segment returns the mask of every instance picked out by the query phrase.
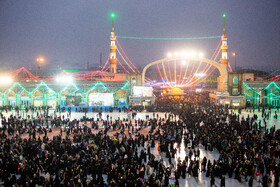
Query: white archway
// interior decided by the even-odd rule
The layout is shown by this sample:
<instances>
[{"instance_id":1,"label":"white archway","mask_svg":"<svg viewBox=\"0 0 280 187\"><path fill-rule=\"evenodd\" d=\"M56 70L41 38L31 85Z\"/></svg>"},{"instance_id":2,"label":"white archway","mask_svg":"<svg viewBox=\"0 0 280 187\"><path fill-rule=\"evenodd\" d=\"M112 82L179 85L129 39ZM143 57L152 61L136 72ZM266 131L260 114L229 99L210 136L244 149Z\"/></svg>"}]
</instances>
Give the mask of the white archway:
<instances>
[{"instance_id":1,"label":"white archway","mask_svg":"<svg viewBox=\"0 0 280 187\"><path fill-rule=\"evenodd\" d=\"M180 56L178 57L166 58L155 61L150 63L145 66L142 72L142 86L145 86L145 78L146 70L151 66L168 61L183 60L199 61L207 63L214 66L219 70L220 74L220 80L218 83L218 91L227 92L228 92L228 72L226 68L220 63L216 62L216 61L205 58L200 58L184 57L180 57Z\"/></svg>"}]
</instances>

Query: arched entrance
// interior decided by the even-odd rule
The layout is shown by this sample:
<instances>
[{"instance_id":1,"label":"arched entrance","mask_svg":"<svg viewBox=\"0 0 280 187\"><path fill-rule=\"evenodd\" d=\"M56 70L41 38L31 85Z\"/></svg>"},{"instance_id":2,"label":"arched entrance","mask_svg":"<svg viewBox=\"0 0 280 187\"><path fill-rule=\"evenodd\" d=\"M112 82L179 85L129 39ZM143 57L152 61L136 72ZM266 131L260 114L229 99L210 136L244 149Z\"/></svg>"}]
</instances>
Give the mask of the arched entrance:
<instances>
[{"instance_id":1,"label":"arched entrance","mask_svg":"<svg viewBox=\"0 0 280 187\"><path fill-rule=\"evenodd\" d=\"M30 99L31 101L30 95L27 91L23 90L22 91L20 95L20 104L22 108L25 106L30 106L31 104Z\"/></svg>"},{"instance_id":2,"label":"arched entrance","mask_svg":"<svg viewBox=\"0 0 280 187\"><path fill-rule=\"evenodd\" d=\"M122 105L127 104L127 93L123 90L121 89L119 90L114 93L115 105Z\"/></svg>"},{"instance_id":3,"label":"arched entrance","mask_svg":"<svg viewBox=\"0 0 280 187\"><path fill-rule=\"evenodd\" d=\"M45 105L44 104L43 92L39 90L35 90L33 93L33 105L36 107Z\"/></svg>"},{"instance_id":4,"label":"arched entrance","mask_svg":"<svg viewBox=\"0 0 280 187\"><path fill-rule=\"evenodd\" d=\"M15 107L16 106L17 96L16 98L16 93L12 90L8 91L8 95L7 93L8 97L7 100L7 104L12 106Z\"/></svg>"},{"instance_id":5,"label":"arched entrance","mask_svg":"<svg viewBox=\"0 0 280 187\"><path fill-rule=\"evenodd\" d=\"M216 61L205 58L201 58L195 57L197 58L187 57L188 58L184 57L177 56L179 57L167 58L166 58L152 62L146 65L143 70L142 73L142 86L145 86L145 75L148 68L154 65L168 61L185 60L185 59L195 61L199 61L207 63L214 66L219 70L220 74L219 80L218 83L218 91L224 92L228 92L228 72L226 68L220 63L216 62Z\"/></svg>"}]
</instances>

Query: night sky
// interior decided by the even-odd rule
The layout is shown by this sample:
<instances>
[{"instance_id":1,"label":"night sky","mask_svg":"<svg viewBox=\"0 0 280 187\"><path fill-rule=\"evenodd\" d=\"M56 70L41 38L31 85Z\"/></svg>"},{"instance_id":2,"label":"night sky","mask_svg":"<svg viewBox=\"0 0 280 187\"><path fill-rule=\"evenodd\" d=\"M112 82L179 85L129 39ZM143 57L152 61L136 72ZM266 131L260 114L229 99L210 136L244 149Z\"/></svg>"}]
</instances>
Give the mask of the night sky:
<instances>
[{"instance_id":1,"label":"night sky","mask_svg":"<svg viewBox=\"0 0 280 187\"><path fill-rule=\"evenodd\" d=\"M85 63L89 62L91 66L98 66L101 51L104 64L109 53L111 22L110 13L115 11L115 28L117 36L156 37L169 38L212 36L221 35L223 25L222 14L227 13L226 24L229 49L229 59L233 67L234 61L233 52L237 52L237 66L270 71L274 69L280 68L280 0L217 0L213 1L207 0L125 0L119 1L111 0L6 0L0 0L0 63L2 68L19 68L23 66L36 69L36 58L41 55L47 59L43 69L53 69L59 67L63 69L71 68L78 69L83 68ZM168 52L179 51L186 49L193 49L203 52L206 57L210 58L220 39L171 41L167 40L132 40L119 38L119 41L128 56L135 65L142 67L150 62L164 58Z\"/></svg>"}]
</instances>

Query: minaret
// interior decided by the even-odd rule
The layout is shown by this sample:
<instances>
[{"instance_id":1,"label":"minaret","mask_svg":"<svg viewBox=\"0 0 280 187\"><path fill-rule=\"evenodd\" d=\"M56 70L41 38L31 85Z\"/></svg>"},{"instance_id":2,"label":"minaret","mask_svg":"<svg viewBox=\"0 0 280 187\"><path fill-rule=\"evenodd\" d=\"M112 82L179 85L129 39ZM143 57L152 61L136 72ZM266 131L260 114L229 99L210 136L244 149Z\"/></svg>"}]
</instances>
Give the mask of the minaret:
<instances>
[{"instance_id":1,"label":"minaret","mask_svg":"<svg viewBox=\"0 0 280 187\"><path fill-rule=\"evenodd\" d=\"M227 39L225 27L225 20L226 16L227 15L223 14L223 34L221 38L222 40L221 51L222 49L222 55L220 60L222 64L223 64L226 69L228 69L228 56L227 52L228 48L227 43Z\"/></svg>"},{"instance_id":2,"label":"minaret","mask_svg":"<svg viewBox=\"0 0 280 187\"><path fill-rule=\"evenodd\" d=\"M111 42L110 47L110 55L109 59L110 65L110 72L113 73L117 73L117 67L116 63L117 65L116 50L116 44L115 42L116 38L114 28L114 17L115 17L114 13L111 14L112 20L112 29L110 39Z\"/></svg>"}]
</instances>

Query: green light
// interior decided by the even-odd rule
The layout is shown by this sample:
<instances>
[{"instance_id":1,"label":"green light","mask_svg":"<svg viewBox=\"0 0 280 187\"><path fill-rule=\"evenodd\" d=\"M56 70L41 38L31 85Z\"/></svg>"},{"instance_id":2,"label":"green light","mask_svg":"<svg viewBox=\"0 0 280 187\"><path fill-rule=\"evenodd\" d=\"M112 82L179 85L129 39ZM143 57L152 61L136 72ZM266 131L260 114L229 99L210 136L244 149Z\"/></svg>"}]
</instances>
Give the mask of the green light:
<instances>
[{"instance_id":1,"label":"green light","mask_svg":"<svg viewBox=\"0 0 280 187\"><path fill-rule=\"evenodd\" d=\"M265 79L269 77L275 73L279 71L280 71L280 69L277 69L277 70L268 75L269 76L264 77L264 79Z\"/></svg>"},{"instance_id":2,"label":"green light","mask_svg":"<svg viewBox=\"0 0 280 187\"><path fill-rule=\"evenodd\" d=\"M120 88L123 90L129 85L129 81L128 81Z\"/></svg>"},{"instance_id":3,"label":"green light","mask_svg":"<svg viewBox=\"0 0 280 187\"><path fill-rule=\"evenodd\" d=\"M251 90L258 95L260 95L260 93L254 89L249 86L243 81L243 83L246 88Z\"/></svg>"},{"instance_id":4,"label":"green light","mask_svg":"<svg viewBox=\"0 0 280 187\"><path fill-rule=\"evenodd\" d=\"M226 18L226 14L223 14L222 17L225 18Z\"/></svg>"},{"instance_id":5,"label":"green light","mask_svg":"<svg viewBox=\"0 0 280 187\"><path fill-rule=\"evenodd\" d=\"M105 90L107 90L111 92L112 93L102 82L96 82L94 86L87 91L87 93L88 93L96 88L98 87L96 86L100 86Z\"/></svg>"},{"instance_id":6,"label":"green light","mask_svg":"<svg viewBox=\"0 0 280 187\"><path fill-rule=\"evenodd\" d=\"M114 18L115 16L114 12L113 14L112 12L111 17Z\"/></svg>"},{"instance_id":7,"label":"green light","mask_svg":"<svg viewBox=\"0 0 280 187\"><path fill-rule=\"evenodd\" d=\"M33 89L31 93L33 94L36 90L37 91L40 87L44 87L47 88L48 91L53 91L51 92L57 93L49 87L46 83L42 81L42 83L41 81L39 85L37 85L37 86L34 90Z\"/></svg>"},{"instance_id":8,"label":"green light","mask_svg":"<svg viewBox=\"0 0 280 187\"><path fill-rule=\"evenodd\" d=\"M139 37L123 36L116 36L117 38L130 39L136 39L151 40L189 40L204 39L220 38L222 37L220 36L216 36L200 37L184 38L157 38L143 37Z\"/></svg>"},{"instance_id":9,"label":"green light","mask_svg":"<svg viewBox=\"0 0 280 187\"><path fill-rule=\"evenodd\" d=\"M270 82L269 85L268 85L263 89L265 90L269 89L272 85L273 86L277 89L279 90L280 88L274 81L272 82Z\"/></svg>"},{"instance_id":10,"label":"green light","mask_svg":"<svg viewBox=\"0 0 280 187\"><path fill-rule=\"evenodd\" d=\"M27 92L29 94L31 93L25 89L19 82L16 82L5 92L8 93L8 91L12 90L17 86L21 88L21 90L23 90Z\"/></svg>"},{"instance_id":11,"label":"green light","mask_svg":"<svg viewBox=\"0 0 280 187\"><path fill-rule=\"evenodd\" d=\"M81 89L76 86L75 84L71 83L71 84L66 86L59 92L60 94L64 91L72 87L76 90L75 91L71 93L75 93L77 91L82 91L82 93L84 93Z\"/></svg>"}]
</instances>

